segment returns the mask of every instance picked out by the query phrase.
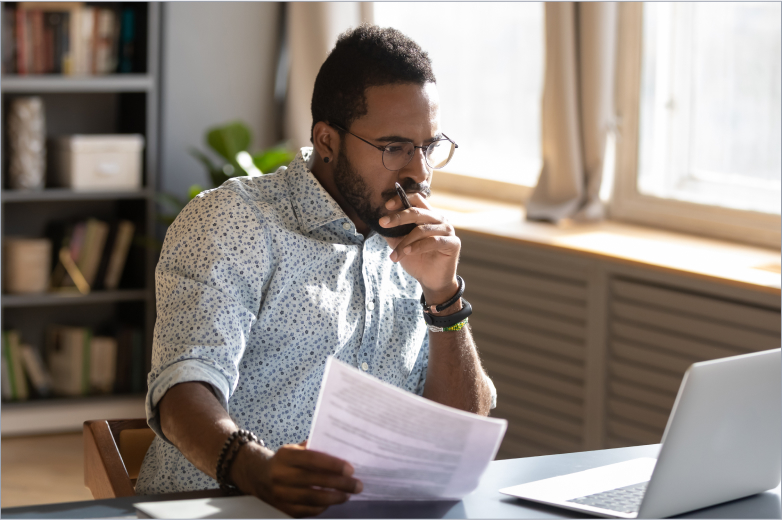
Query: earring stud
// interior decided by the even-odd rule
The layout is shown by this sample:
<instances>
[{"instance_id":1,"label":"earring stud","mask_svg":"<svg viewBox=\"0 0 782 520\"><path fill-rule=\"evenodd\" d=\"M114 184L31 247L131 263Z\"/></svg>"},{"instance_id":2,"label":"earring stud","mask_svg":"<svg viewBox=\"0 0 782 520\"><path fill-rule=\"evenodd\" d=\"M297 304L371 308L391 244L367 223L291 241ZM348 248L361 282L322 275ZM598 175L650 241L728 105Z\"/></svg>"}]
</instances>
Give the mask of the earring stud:
<instances>
[{"instance_id":1,"label":"earring stud","mask_svg":"<svg viewBox=\"0 0 782 520\"><path fill-rule=\"evenodd\" d=\"M324 163L329 163L330 159L329 157L326 157L323 159Z\"/></svg>"}]
</instances>

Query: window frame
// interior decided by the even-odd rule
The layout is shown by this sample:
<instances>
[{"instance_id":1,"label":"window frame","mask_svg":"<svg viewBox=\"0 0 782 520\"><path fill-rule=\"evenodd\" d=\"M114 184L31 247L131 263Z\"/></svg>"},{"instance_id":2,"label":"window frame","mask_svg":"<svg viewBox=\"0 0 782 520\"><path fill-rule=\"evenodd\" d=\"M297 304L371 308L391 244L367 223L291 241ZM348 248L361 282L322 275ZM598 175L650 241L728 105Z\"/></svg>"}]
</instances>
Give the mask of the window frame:
<instances>
[{"instance_id":1,"label":"window frame","mask_svg":"<svg viewBox=\"0 0 782 520\"><path fill-rule=\"evenodd\" d=\"M759 212L719 207L657 197L640 193L637 187L639 148L639 131L643 15L643 3L632 2L619 4L619 26L617 64L617 94L618 136L615 155L616 167L611 199L608 205L608 214L612 219L752 244L780 249L780 216Z\"/></svg>"}]
</instances>

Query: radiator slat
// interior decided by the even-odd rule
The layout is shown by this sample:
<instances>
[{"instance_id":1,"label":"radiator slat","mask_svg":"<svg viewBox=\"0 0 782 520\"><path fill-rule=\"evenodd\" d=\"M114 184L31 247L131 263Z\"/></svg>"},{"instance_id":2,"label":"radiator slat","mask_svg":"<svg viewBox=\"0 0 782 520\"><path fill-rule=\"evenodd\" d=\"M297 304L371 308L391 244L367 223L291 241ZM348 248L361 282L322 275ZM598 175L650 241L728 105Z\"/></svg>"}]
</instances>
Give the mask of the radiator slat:
<instances>
[{"instance_id":1,"label":"radiator slat","mask_svg":"<svg viewBox=\"0 0 782 520\"><path fill-rule=\"evenodd\" d=\"M507 383L504 379L492 378L498 394L498 403L503 402L507 400L513 403L525 403L552 410L577 420L583 420L584 416L584 408L582 402L562 397L556 396L547 391L525 385L521 383Z\"/></svg>"},{"instance_id":2,"label":"radiator slat","mask_svg":"<svg viewBox=\"0 0 782 520\"><path fill-rule=\"evenodd\" d=\"M459 273L464 278L466 283L474 277L475 281L485 285L501 288L505 290L531 292L548 296L553 295L565 298L571 301L586 301L586 287L584 282L562 279L556 279L531 271L526 274L521 271L516 271L488 266L485 262L481 262L477 265L463 258L459 266Z\"/></svg>"},{"instance_id":3,"label":"radiator slat","mask_svg":"<svg viewBox=\"0 0 782 520\"><path fill-rule=\"evenodd\" d=\"M670 372L674 375L683 375L689 366L695 361L691 358L669 354L663 351L636 346L622 341L615 340L610 342L612 353L616 358L634 362Z\"/></svg>"},{"instance_id":4,"label":"radiator slat","mask_svg":"<svg viewBox=\"0 0 782 520\"><path fill-rule=\"evenodd\" d=\"M581 450L581 441L572 437L561 434L537 425L532 427L516 422L509 422L508 429L506 435L518 441L525 439L529 440L540 445L549 447L560 452L571 452Z\"/></svg>"},{"instance_id":5,"label":"radiator slat","mask_svg":"<svg viewBox=\"0 0 782 520\"><path fill-rule=\"evenodd\" d=\"M610 418L608 421L608 429L609 435L618 437L629 441L622 446L648 444L655 444L660 442L662 438L662 432L658 433L626 423L616 419Z\"/></svg>"},{"instance_id":6,"label":"radiator slat","mask_svg":"<svg viewBox=\"0 0 782 520\"><path fill-rule=\"evenodd\" d=\"M470 326L475 334L476 344L480 345L479 340L485 335L503 343L514 345L518 348L529 348L546 354L563 356L578 361L582 361L584 357L583 341L580 343L565 339L557 338L516 327L512 324L498 322L487 316L470 317Z\"/></svg>"},{"instance_id":7,"label":"radiator slat","mask_svg":"<svg viewBox=\"0 0 782 520\"><path fill-rule=\"evenodd\" d=\"M709 322L691 317L686 317L670 312L663 312L636 305L614 301L611 306L611 310L616 317L644 324L654 328L677 332L692 338L699 338L745 350L763 350L779 348L780 344L780 339L778 335L765 334L749 330L743 330L713 322Z\"/></svg>"},{"instance_id":8,"label":"radiator slat","mask_svg":"<svg viewBox=\"0 0 782 520\"><path fill-rule=\"evenodd\" d=\"M610 414L614 417L621 418L650 427L654 431L659 431L661 436L668 419L668 413L662 413L655 411L650 408L636 405L614 398L610 398L608 405Z\"/></svg>"},{"instance_id":9,"label":"radiator slat","mask_svg":"<svg viewBox=\"0 0 782 520\"><path fill-rule=\"evenodd\" d=\"M585 326L550 314L546 315L539 312L528 312L514 306L500 305L492 301L484 301L479 306L486 317L490 317L492 321L497 321L503 323L511 323L531 332L535 331L539 333L568 337L582 343L585 336Z\"/></svg>"},{"instance_id":10,"label":"radiator slat","mask_svg":"<svg viewBox=\"0 0 782 520\"><path fill-rule=\"evenodd\" d=\"M609 361L609 369L611 376L629 383L636 383L668 393L676 394L680 384L681 378L662 373L657 371L639 367L615 360Z\"/></svg>"},{"instance_id":11,"label":"radiator slat","mask_svg":"<svg viewBox=\"0 0 782 520\"><path fill-rule=\"evenodd\" d=\"M480 352L482 359L490 358L499 363L507 363L511 365L519 364L523 366L535 367L552 372L578 380L583 379L583 367L572 363L567 360L558 359L551 356L542 355L530 350L511 345L504 345L490 341L486 336L481 340Z\"/></svg>"},{"instance_id":12,"label":"radiator slat","mask_svg":"<svg viewBox=\"0 0 782 520\"><path fill-rule=\"evenodd\" d=\"M554 395L573 397L579 399L583 399L583 386L561 377L545 374L539 371L534 371L519 367L508 366L506 363L498 363L488 359L483 361L488 372L492 378L502 379L511 384L517 381L522 381L527 384L537 387L543 391L551 392Z\"/></svg>"},{"instance_id":13,"label":"radiator slat","mask_svg":"<svg viewBox=\"0 0 782 520\"><path fill-rule=\"evenodd\" d=\"M745 353L744 350L697 341L672 334L647 329L623 322L613 321L611 325L611 332L615 337L622 338L630 341L666 351L690 355L694 358L701 359L716 359Z\"/></svg>"},{"instance_id":14,"label":"radiator slat","mask_svg":"<svg viewBox=\"0 0 782 520\"><path fill-rule=\"evenodd\" d=\"M462 244L460 263L470 263L490 269L503 269L508 271L526 273L531 272L536 276L559 278L577 282L586 280L588 273L588 264L582 261L566 259L561 255L531 253L527 247L512 243L485 238L468 233L464 233L460 235Z\"/></svg>"},{"instance_id":15,"label":"radiator slat","mask_svg":"<svg viewBox=\"0 0 782 520\"><path fill-rule=\"evenodd\" d=\"M688 314L700 316L709 320L724 321L734 323L743 328L752 327L777 334L781 333L780 320L780 312L749 305L730 302L711 297L684 293L684 292L650 286L638 283L616 279L611 282L611 290L616 296L663 308L674 309ZM671 292L676 294L676 298L671 298Z\"/></svg>"},{"instance_id":16,"label":"radiator slat","mask_svg":"<svg viewBox=\"0 0 782 520\"><path fill-rule=\"evenodd\" d=\"M672 409L675 399L675 394L670 394L657 391L652 391L644 389L636 385L632 385L615 380L610 382L609 387L610 394L622 398L637 401L655 407L661 412L669 411Z\"/></svg>"},{"instance_id":17,"label":"radiator slat","mask_svg":"<svg viewBox=\"0 0 782 520\"><path fill-rule=\"evenodd\" d=\"M498 405L496 409L496 417L504 418L515 423L524 424L532 428L537 424L558 432L564 434L579 438L583 435L583 424L579 421L569 420L557 415L548 413L524 404L516 404L506 400L501 403L498 400Z\"/></svg>"},{"instance_id":18,"label":"radiator slat","mask_svg":"<svg viewBox=\"0 0 782 520\"><path fill-rule=\"evenodd\" d=\"M470 274L465 274L460 265L460 275L470 277L470 284L466 290L465 296L469 301L494 302L509 305L518 310L529 309L540 312L544 312L554 316L566 317L583 323L586 319L586 309L583 302L564 299L553 295L534 293L521 288L504 287L501 291L489 281L482 277L483 269L470 269Z\"/></svg>"},{"instance_id":19,"label":"radiator slat","mask_svg":"<svg viewBox=\"0 0 782 520\"><path fill-rule=\"evenodd\" d=\"M559 453L559 450L548 447L540 446L529 441L530 440L519 441L506 435L498 452L496 459L500 460L512 458L539 456Z\"/></svg>"}]
</instances>

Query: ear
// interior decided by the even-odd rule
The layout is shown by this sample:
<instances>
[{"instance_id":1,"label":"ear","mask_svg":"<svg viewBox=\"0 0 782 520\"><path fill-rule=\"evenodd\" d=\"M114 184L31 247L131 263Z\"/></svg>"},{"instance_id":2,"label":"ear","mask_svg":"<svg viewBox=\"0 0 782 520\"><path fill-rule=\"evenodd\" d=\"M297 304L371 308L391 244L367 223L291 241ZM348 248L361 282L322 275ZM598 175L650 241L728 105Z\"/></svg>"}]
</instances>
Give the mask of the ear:
<instances>
[{"instance_id":1,"label":"ear","mask_svg":"<svg viewBox=\"0 0 782 520\"><path fill-rule=\"evenodd\" d=\"M313 142L314 148L319 157L324 160L328 158L330 163L335 161L340 147L340 138L339 133L325 122L319 121L314 125L313 132Z\"/></svg>"}]
</instances>

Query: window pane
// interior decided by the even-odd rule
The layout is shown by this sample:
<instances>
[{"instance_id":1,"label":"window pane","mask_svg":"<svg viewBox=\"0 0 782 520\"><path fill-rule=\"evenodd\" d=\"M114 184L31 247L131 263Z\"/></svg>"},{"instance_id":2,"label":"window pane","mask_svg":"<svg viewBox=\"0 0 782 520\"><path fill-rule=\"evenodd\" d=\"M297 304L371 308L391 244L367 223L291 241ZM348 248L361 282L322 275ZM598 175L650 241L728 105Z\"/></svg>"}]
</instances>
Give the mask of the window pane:
<instances>
[{"instance_id":1,"label":"window pane","mask_svg":"<svg viewBox=\"0 0 782 520\"><path fill-rule=\"evenodd\" d=\"M448 2L375 2L374 7L374 20L377 25L394 27L413 39L427 51L432 59L441 101L441 129L459 145L447 171L529 185L536 184L541 162L540 127L540 108L542 92L544 45L542 3Z\"/></svg>"},{"instance_id":2,"label":"window pane","mask_svg":"<svg viewBox=\"0 0 782 520\"><path fill-rule=\"evenodd\" d=\"M782 165L782 92L781 11L779 3L644 3L644 22L638 188L641 193L705 204L779 214Z\"/></svg>"}]
</instances>

